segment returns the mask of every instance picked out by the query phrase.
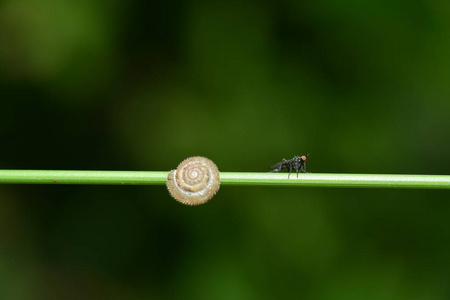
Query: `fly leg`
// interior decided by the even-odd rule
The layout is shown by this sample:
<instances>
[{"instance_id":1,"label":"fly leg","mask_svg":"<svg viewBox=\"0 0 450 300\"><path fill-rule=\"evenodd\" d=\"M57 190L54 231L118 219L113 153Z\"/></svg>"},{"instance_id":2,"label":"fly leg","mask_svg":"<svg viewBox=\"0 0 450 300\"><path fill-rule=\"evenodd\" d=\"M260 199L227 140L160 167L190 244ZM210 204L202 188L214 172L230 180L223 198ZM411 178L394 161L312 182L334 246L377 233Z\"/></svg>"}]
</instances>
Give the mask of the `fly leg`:
<instances>
[{"instance_id":1,"label":"fly leg","mask_svg":"<svg viewBox=\"0 0 450 300\"><path fill-rule=\"evenodd\" d=\"M307 172L306 169L306 162L303 162L302 166L301 167L301 171L303 171L305 173L309 173L311 172Z\"/></svg>"}]
</instances>

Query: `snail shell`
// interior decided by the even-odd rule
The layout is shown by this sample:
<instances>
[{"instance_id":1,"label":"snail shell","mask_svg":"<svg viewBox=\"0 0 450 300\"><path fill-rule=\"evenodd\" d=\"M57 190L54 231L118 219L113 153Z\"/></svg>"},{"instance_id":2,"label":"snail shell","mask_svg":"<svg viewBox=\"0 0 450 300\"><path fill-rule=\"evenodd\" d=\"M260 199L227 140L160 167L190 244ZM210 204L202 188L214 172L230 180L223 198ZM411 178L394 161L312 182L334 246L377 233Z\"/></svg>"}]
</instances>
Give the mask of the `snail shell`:
<instances>
[{"instance_id":1,"label":"snail shell","mask_svg":"<svg viewBox=\"0 0 450 300\"><path fill-rule=\"evenodd\" d=\"M181 203L189 205L197 205L205 203L215 195L220 186L220 176L219 171L214 162L209 159L204 157L197 156L195 157L191 157L186 159L179 164L176 170L172 170L168 175L166 184L171 196Z\"/></svg>"}]
</instances>

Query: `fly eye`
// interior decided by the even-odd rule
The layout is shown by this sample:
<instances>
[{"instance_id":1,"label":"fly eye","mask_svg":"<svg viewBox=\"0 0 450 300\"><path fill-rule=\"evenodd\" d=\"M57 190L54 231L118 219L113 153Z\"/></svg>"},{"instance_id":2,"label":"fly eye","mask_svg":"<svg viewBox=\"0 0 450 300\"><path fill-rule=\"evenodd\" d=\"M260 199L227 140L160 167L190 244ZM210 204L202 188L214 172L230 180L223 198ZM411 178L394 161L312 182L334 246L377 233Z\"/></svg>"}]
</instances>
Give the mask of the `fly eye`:
<instances>
[{"instance_id":1,"label":"fly eye","mask_svg":"<svg viewBox=\"0 0 450 300\"><path fill-rule=\"evenodd\" d=\"M301 156L301 159L304 161L308 160L307 159L307 157L305 156Z\"/></svg>"}]
</instances>

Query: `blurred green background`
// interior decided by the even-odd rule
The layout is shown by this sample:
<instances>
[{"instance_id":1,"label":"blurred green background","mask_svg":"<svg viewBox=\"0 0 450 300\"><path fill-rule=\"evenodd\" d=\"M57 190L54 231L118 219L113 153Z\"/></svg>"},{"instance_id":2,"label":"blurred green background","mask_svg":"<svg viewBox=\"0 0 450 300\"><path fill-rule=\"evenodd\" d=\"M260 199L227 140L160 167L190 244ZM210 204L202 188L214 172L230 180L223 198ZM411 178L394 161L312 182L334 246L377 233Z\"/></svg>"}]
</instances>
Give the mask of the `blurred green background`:
<instances>
[{"instance_id":1,"label":"blurred green background","mask_svg":"<svg viewBox=\"0 0 450 300\"><path fill-rule=\"evenodd\" d=\"M268 167L284 158L310 153L308 171L318 173L448 174L450 166L450 3L444 0L312 1L285 0L277 1L203 1L5 0L0 3L0 169L131 170L170 170L188 156L201 155L213 159L221 171L269 171ZM0 190L0 299L227 299L450 299L450 200L449 191L243 187L223 187L212 201L200 207L186 207L172 200L163 186L63 186L1 185Z\"/></svg>"}]
</instances>

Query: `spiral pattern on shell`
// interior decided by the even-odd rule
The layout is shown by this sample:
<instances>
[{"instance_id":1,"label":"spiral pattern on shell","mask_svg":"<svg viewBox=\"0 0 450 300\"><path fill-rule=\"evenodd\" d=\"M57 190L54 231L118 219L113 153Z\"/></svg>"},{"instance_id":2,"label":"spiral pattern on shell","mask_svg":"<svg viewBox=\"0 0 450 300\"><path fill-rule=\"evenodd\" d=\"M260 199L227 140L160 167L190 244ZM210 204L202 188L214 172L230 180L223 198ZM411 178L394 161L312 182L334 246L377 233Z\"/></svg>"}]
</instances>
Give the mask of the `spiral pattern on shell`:
<instances>
[{"instance_id":1,"label":"spiral pattern on shell","mask_svg":"<svg viewBox=\"0 0 450 300\"><path fill-rule=\"evenodd\" d=\"M214 162L205 157L195 156L186 159L179 164L176 170L172 170L168 175L166 184L171 196L181 203L189 205L197 205L205 203L213 197L217 192L220 186L220 174L218 169Z\"/></svg>"}]
</instances>

